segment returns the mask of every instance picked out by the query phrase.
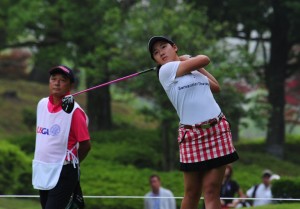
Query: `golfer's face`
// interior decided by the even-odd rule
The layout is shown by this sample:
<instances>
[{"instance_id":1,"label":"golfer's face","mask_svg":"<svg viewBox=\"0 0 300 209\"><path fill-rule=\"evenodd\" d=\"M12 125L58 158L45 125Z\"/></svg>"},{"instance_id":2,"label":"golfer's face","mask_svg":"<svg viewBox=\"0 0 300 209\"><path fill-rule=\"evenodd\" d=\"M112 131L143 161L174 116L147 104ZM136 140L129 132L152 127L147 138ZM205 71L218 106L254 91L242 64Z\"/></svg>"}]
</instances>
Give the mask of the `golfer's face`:
<instances>
[{"instance_id":1,"label":"golfer's face","mask_svg":"<svg viewBox=\"0 0 300 209\"><path fill-rule=\"evenodd\" d=\"M68 92L70 92L72 84L71 84L70 80L66 75L62 74L54 74L50 76L49 82L49 86L50 94L56 97L61 97L65 96Z\"/></svg>"},{"instance_id":2,"label":"golfer's face","mask_svg":"<svg viewBox=\"0 0 300 209\"><path fill-rule=\"evenodd\" d=\"M177 60L177 47L176 45L172 45L166 42L160 41L159 41L155 43L153 47L153 57L158 64L162 65L168 62Z\"/></svg>"}]
</instances>

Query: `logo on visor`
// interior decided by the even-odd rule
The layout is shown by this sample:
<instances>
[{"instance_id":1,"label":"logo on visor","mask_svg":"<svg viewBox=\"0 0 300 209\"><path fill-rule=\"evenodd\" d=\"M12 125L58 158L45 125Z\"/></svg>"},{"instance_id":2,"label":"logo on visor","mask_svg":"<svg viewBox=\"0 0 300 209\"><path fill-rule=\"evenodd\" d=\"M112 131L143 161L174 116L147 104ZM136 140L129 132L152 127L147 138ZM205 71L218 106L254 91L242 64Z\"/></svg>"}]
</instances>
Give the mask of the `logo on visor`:
<instances>
[{"instance_id":1,"label":"logo on visor","mask_svg":"<svg viewBox=\"0 0 300 209\"><path fill-rule=\"evenodd\" d=\"M50 128L50 135L55 136L57 136L60 132L60 126L56 124L54 125Z\"/></svg>"}]
</instances>

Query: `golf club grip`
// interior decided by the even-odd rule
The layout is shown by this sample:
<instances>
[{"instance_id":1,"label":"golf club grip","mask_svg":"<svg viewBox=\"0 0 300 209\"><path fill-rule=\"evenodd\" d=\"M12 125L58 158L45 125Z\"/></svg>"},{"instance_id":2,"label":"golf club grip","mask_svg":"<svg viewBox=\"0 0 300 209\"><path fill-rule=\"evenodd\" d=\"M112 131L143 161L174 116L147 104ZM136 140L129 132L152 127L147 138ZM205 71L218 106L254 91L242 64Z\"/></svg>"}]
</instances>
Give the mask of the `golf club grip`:
<instances>
[{"instance_id":1,"label":"golf club grip","mask_svg":"<svg viewBox=\"0 0 300 209\"><path fill-rule=\"evenodd\" d=\"M150 71L155 70L155 68L152 68L139 72L133 74L120 78L104 83L87 89L77 92L71 95L74 96L75 96L82 93L92 90L105 86L110 85L110 84L125 80L130 78L135 77L139 75Z\"/></svg>"}]
</instances>

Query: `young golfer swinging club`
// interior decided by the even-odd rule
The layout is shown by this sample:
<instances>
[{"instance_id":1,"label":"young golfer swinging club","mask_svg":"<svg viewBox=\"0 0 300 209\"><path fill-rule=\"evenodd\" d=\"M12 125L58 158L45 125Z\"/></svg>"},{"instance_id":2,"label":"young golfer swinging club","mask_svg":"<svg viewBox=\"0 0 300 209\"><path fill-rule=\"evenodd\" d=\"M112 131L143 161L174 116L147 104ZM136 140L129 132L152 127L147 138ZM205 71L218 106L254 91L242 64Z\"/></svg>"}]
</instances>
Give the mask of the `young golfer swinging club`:
<instances>
[{"instance_id":1,"label":"young golfer swinging club","mask_svg":"<svg viewBox=\"0 0 300 209\"><path fill-rule=\"evenodd\" d=\"M151 57L160 67L158 71L159 80L166 93L178 114L180 122L178 133L178 140L180 155L180 170L183 171L184 183L184 197L181 204L181 209L197 209L202 192L204 197L206 209L221 209L220 198L220 190L225 169L226 164L232 163L238 159L238 155L233 145L230 126L212 94L220 91L220 86L216 79L208 72L203 68L210 63L210 59L204 55L200 55L193 57L186 55L178 56L178 48L172 40L163 36L153 36L148 43L148 47Z\"/></svg>"}]
</instances>

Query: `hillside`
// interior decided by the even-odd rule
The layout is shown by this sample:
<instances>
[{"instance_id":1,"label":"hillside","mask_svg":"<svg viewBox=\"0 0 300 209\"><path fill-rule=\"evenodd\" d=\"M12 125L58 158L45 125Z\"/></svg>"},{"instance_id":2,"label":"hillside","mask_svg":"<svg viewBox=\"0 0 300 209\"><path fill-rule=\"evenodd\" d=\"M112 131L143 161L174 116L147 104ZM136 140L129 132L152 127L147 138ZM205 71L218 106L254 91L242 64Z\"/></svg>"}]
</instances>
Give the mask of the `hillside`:
<instances>
[{"instance_id":1,"label":"hillside","mask_svg":"<svg viewBox=\"0 0 300 209\"><path fill-rule=\"evenodd\" d=\"M22 80L8 80L0 79L0 107L2 111L0 113L0 140L8 136L21 135L34 132L35 117L36 105L41 98L48 96L48 85ZM132 95L128 95L125 100L119 99L120 96L116 96L118 101L112 103L112 113L116 122L121 124L125 122L130 123L134 123L134 126L144 128L155 127L155 123L151 122L147 122L145 118L140 114L138 114L138 109L128 108L126 106L127 100L135 101ZM85 103L86 93L78 95L75 99L85 110ZM132 120L128 121L129 116ZM74 90L75 93L78 90Z\"/></svg>"},{"instance_id":2,"label":"hillside","mask_svg":"<svg viewBox=\"0 0 300 209\"><path fill-rule=\"evenodd\" d=\"M40 97L47 95L47 87L34 83L30 83L20 80L0 80L0 96L1 100L0 105L1 111L0 115L1 119L0 124L0 138L2 138L9 135L27 133L31 131L29 126L28 128L24 123L24 118L25 112L29 113L34 113L36 105Z\"/></svg>"}]
</instances>

